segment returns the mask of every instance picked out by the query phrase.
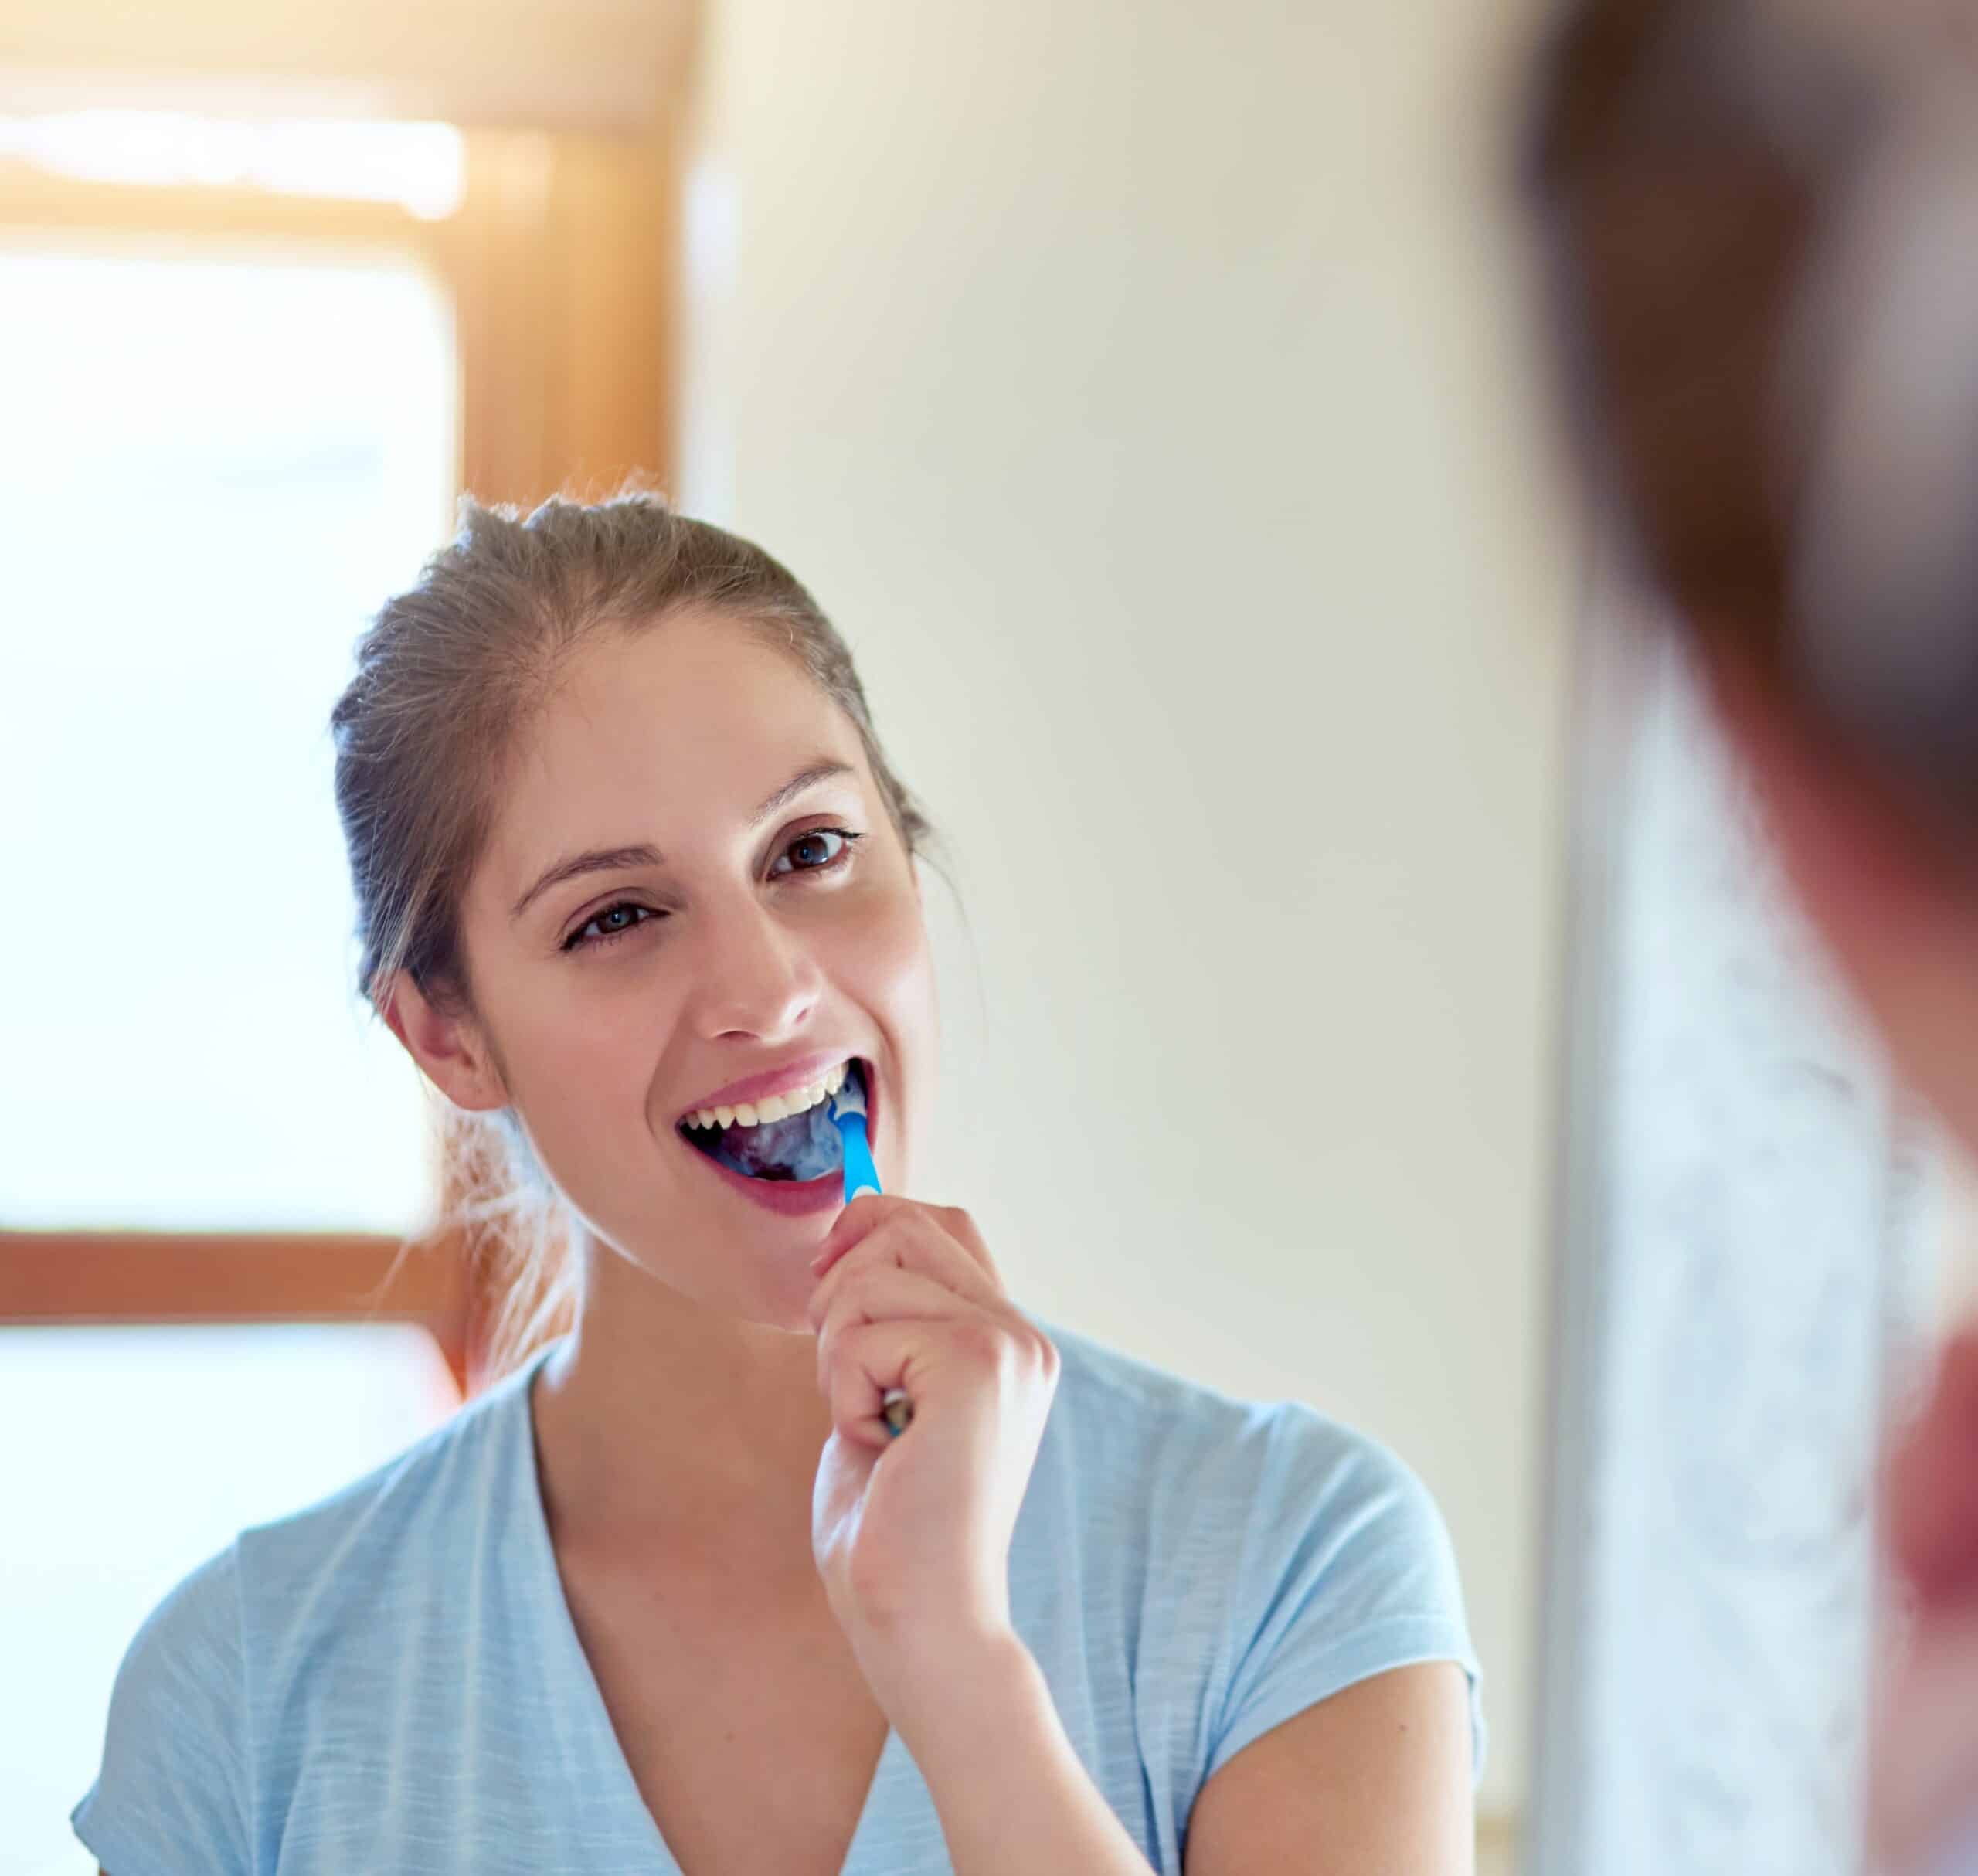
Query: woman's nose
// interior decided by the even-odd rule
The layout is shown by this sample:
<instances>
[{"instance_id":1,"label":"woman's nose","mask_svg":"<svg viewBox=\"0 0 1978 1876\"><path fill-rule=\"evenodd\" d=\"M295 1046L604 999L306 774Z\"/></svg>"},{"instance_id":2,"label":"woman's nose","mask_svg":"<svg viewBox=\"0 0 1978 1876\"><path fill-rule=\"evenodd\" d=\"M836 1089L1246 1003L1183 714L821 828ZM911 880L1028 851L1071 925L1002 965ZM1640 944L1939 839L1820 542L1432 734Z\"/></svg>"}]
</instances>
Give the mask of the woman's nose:
<instances>
[{"instance_id":1,"label":"woman's nose","mask_svg":"<svg viewBox=\"0 0 1978 1876\"><path fill-rule=\"evenodd\" d=\"M800 939L760 908L750 908L703 916L697 963L696 1024L707 1039L743 1037L775 1042L795 1033L818 1000L823 982L821 970Z\"/></svg>"}]
</instances>

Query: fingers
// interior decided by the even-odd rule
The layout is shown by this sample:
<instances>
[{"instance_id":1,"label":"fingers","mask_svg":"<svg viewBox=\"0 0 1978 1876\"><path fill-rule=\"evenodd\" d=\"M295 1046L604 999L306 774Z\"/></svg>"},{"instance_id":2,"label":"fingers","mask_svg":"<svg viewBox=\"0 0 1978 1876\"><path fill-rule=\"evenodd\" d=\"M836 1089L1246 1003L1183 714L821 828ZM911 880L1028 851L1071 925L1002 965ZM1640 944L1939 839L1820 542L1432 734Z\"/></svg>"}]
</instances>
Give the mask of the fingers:
<instances>
[{"instance_id":1,"label":"fingers","mask_svg":"<svg viewBox=\"0 0 1978 1876\"><path fill-rule=\"evenodd\" d=\"M875 1258L921 1271L947 1283L959 1293L987 1300L1004 1299L1008 1292L969 1215L958 1208L936 1207L889 1195L863 1195L848 1205L833 1226L812 1266L822 1286L831 1282L838 1267L857 1257L868 1260Z\"/></svg>"},{"instance_id":2,"label":"fingers","mask_svg":"<svg viewBox=\"0 0 1978 1876\"><path fill-rule=\"evenodd\" d=\"M820 1387L824 1388L836 1356L838 1343L848 1331L885 1321L926 1322L948 1320L972 1312L974 1306L952 1290L926 1275L889 1264L869 1266L852 1271L814 1319L817 1334L817 1358Z\"/></svg>"},{"instance_id":3,"label":"fingers","mask_svg":"<svg viewBox=\"0 0 1978 1876\"><path fill-rule=\"evenodd\" d=\"M891 1195L866 1193L852 1199L833 1223L811 1266L814 1272L820 1274L892 1215L904 1208L911 1209L914 1202Z\"/></svg>"},{"instance_id":4,"label":"fingers","mask_svg":"<svg viewBox=\"0 0 1978 1876\"><path fill-rule=\"evenodd\" d=\"M964 1208L950 1207L926 1207L946 1232L968 1253L991 1280L998 1294L1007 1294L1001 1277L970 1214Z\"/></svg>"},{"instance_id":5,"label":"fingers","mask_svg":"<svg viewBox=\"0 0 1978 1876\"><path fill-rule=\"evenodd\" d=\"M909 1215L933 1220L1000 1289L1001 1280L987 1248L970 1215L959 1208L936 1206L892 1195L864 1194L851 1201L834 1222L811 1265L814 1271L821 1274L837 1259L887 1222Z\"/></svg>"},{"instance_id":6,"label":"fingers","mask_svg":"<svg viewBox=\"0 0 1978 1876\"><path fill-rule=\"evenodd\" d=\"M891 1446L893 1436L883 1414L885 1391L905 1385L909 1358L920 1351L927 1332L923 1324L910 1320L896 1319L848 1325L834 1337L828 1362L821 1342L821 1375L834 1429L848 1439L882 1451Z\"/></svg>"},{"instance_id":7,"label":"fingers","mask_svg":"<svg viewBox=\"0 0 1978 1876\"><path fill-rule=\"evenodd\" d=\"M817 1375L836 1426L848 1439L876 1446L890 1443L882 1408L886 1389L908 1387L905 1373L909 1357L974 1348L991 1368L1001 1365L1008 1344L1025 1349L1039 1333L1011 1304L979 1232L966 1212L882 1195L869 1195L847 1208L820 1259L823 1271L806 1310L817 1337Z\"/></svg>"},{"instance_id":8,"label":"fingers","mask_svg":"<svg viewBox=\"0 0 1978 1876\"><path fill-rule=\"evenodd\" d=\"M884 1413L884 1395L892 1388L933 1392L939 1381L956 1394L979 1392L1001 1412L1042 1390L1036 1431L1056 1385L1060 1361L1055 1344L1021 1316L995 1317L964 1306L936 1320L894 1315L874 1321L847 1320L833 1327L828 1351L821 1341L820 1376L835 1429L850 1439L884 1450L892 1441Z\"/></svg>"}]
</instances>

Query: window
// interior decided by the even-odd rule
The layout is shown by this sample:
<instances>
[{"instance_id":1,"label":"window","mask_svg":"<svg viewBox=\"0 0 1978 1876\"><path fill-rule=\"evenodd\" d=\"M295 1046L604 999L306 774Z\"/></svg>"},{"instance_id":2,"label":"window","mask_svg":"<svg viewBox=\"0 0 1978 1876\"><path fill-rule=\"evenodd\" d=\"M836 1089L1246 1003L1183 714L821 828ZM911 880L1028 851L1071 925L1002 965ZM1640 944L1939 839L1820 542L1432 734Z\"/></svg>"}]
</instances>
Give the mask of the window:
<instances>
[{"instance_id":1,"label":"window","mask_svg":"<svg viewBox=\"0 0 1978 1876\"><path fill-rule=\"evenodd\" d=\"M333 801L327 719L366 616L445 535L456 455L450 318L437 284L399 257L332 260L250 249L190 257L76 244L0 250L0 402L10 413L0 492L11 533L0 681L0 797L29 807L0 821L0 865L12 913L0 923L0 974L33 993L10 998L0 1099L0 1215L11 1227L406 1231L418 1223L432 1183L421 1092L411 1065L355 997L350 892Z\"/></svg>"},{"instance_id":2,"label":"window","mask_svg":"<svg viewBox=\"0 0 1978 1876\"><path fill-rule=\"evenodd\" d=\"M476 1378L474 1246L455 1232L397 1262L447 1187L417 1075L358 996L352 905L333 798L328 717L367 618L447 535L457 489L516 503L669 467L674 155L651 123L607 131L209 123L180 116L0 117L0 963L11 989L0 1022L0 1413L36 1431L1 1458L0 1661L28 1697L0 1717L0 1869L89 1870L66 1818L95 1773L114 1672L146 1612L243 1526L281 1515L359 1477L443 1419Z\"/></svg>"}]
</instances>

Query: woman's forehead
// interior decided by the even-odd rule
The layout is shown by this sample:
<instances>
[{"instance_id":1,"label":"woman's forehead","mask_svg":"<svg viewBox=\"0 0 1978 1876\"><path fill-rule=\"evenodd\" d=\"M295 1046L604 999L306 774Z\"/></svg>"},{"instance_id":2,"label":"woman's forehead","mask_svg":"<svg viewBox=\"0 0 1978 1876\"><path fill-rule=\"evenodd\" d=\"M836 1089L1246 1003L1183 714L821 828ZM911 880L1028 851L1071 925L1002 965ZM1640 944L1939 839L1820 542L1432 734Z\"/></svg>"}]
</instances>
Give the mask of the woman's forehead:
<instances>
[{"instance_id":1,"label":"woman's forehead","mask_svg":"<svg viewBox=\"0 0 1978 1876\"><path fill-rule=\"evenodd\" d=\"M688 611L644 630L603 634L576 654L542 710L528 741L543 763L572 765L594 749L608 756L656 760L746 748L757 726L772 736L794 728L809 735L841 714L794 658L773 647L746 621Z\"/></svg>"},{"instance_id":2,"label":"woman's forehead","mask_svg":"<svg viewBox=\"0 0 1978 1876\"><path fill-rule=\"evenodd\" d=\"M731 813L744 816L799 768L834 757L865 775L864 755L853 726L807 675L742 623L688 613L640 632L607 634L574 658L515 752L494 833L494 858L520 868L542 850L602 837L663 840L667 824L684 830Z\"/></svg>"}]
</instances>

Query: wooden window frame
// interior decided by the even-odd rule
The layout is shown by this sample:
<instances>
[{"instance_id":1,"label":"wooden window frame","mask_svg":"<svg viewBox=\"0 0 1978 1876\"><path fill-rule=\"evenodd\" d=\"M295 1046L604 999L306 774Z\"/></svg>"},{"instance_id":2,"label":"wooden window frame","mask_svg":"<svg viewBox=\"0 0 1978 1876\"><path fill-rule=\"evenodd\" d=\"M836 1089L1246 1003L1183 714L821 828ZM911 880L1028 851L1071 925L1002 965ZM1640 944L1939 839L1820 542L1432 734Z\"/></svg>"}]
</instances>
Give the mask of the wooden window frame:
<instances>
[{"instance_id":1,"label":"wooden window frame","mask_svg":"<svg viewBox=\"0 0 1978 1876\"><path fill-rule=\"evenodd\" d=\"M132 185L69 179L0 161L0 232L172 239L195 250L264 239L296 251L389 253L413 257L440 284L454 307L459 372L458 486L483 500L529 505L561 489L595 498L632 476L670 488L674 463L681 163L675 111L660 110L658 127L628 131L467 128L464 197L453 216L431 221L387 203L285 195L244 189ZM432 1336L464 1398L484 1381L482 1331L493 1307L477 1275L486 1265L470 1234L447 1228L414 1241L365 1234L13 1230L0 1218L0 1324L321 1322L413 1322ZM437 1197L442 1216L457 1188L444 1168Z\"/></svg>"}]
</instances>

